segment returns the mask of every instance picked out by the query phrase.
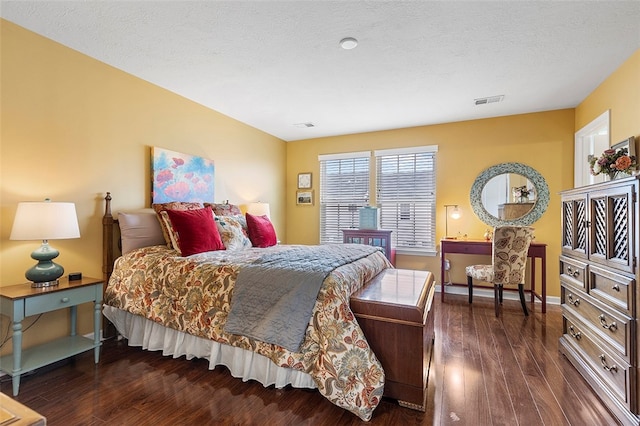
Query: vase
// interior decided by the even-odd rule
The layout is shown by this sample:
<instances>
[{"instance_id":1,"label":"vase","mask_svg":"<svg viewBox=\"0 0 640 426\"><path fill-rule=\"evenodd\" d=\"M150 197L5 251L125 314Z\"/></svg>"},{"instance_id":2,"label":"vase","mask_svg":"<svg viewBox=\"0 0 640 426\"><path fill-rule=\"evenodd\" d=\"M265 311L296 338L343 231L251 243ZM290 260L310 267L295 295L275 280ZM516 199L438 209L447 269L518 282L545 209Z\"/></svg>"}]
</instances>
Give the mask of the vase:
<instances>
[{"instance_id":1,"label":"vase","mask_svg":"<svg viewBox=\"0 0 640 426\"><path fill-rule=\"evenodd\" d=\"M527 203L529 200L528 196L520 196L518 200L519 203Z\"/></svg>"},{"instance_id":2,"label":"vase","mask_svg":"<svg viewBox=\"0 0 640 426\"><path fill-rule=\"evenodd\" d=\"M615 180L618 174L618 172L616 171L612 171L607 173L608 179L609 181Z\"/></svg>"}]
</instances>

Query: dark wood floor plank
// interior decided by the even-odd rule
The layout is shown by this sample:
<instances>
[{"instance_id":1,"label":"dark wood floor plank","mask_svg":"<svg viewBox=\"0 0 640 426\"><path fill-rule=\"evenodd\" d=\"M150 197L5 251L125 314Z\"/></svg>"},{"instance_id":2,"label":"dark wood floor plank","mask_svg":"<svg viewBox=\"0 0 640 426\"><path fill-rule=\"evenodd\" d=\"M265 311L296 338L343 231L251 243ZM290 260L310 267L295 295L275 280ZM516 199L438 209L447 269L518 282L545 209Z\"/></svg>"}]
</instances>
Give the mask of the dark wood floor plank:
<instances>
[{"instance_id":1,"label":"dark wood floor plank","mask_svg":"<svg viewBox=\"0 0 640 426\"><path fill-rule=\"evenodd\" d=\"M440 384L444 375L444 367L446 361L443 357L443 351L449 335L446 330L449 318L450 309L445 308L439 304L439 301L434 301L434 307L436 314L434 321L434 344L432 365L429 376L429 382L434 386L429 386L427 396L427 403L428 407L426 411L425 419L433 425L440 425L444 424L441 417L443 408L443 389Z\"/></svg>"},{"instance_id":2,"label":"dark wood floor plank","mask_svg":"<svg viewBox=\"0 0 640 426\"><path fill-rule=\"evenodd\" d=\"M611 419L611 415L584 380L559 351L559 337L562 333L562 312L559 306L551 306L547 311L546 315L536 314L535 328L525 330L529 338L525 339L532 357L536 362L555 397L569 423L573 425L589 424L591 421L595 424L606 424ZM570 384L575 382L579 385L574 387ZM569 380L564 376L568 375L573 377Z\"/></svg>"},{"instance_id":3,"label":"dark wood floor plank","mask_svg":"<svg viewBox=\"0 0 640 426\"><path fill-rule=\"evenodd\" d=\"M495 316L487 318L494 342L494 346L498 354L498 358L503 369L508 391L511 401L516 413L518 424L525 424L528 422L533 422L537 424L543 424L538 410L530 390L527 385L523 370L518 362L507 333L504 326L505 323L516 322L521 328L527 319L524 318L518 302L511 300L505 300L502 309L502 314L497 319ZM516 316L515 312L519 312L520 317ZM507 317L507 312L511 315Z\"/></svg>"},{"instance_id":4,"label":"dark wood floor plank","mask_svg":"<svg viewBox=\"0 0 640 426\"><path fill-rule=\"evenodd\" d=\"M59 363L23 377L17 400L46 416L49 425L129 425L133 426L214 424L227 425L410 425L556 425L611 425L617 423L580 375L558 351L558 340L561 334L561 309L550 305L545 316L535 308L525 321L518 302L506 300L500 319L496 320L493 310L493 299L477 297L470 307L465 296L447 295L445 303L436 298L435 336L433 368L430 372L426 412L421 412L400 407L395 400L383 399L370 422L363 422L354 415L330 403L315 390L265 387L254 381L244 382L233 377L225 367L208 370L208 360L175 359L128 346L122 341L104 342L100 363L96 366L91 352L76 356L72 362ZM0 381L0 391L11 396L11 379L5 376Z\"/></svg>"},{"instance_id":5,"label":"dark wood floor plank","mask_svg":"<svg viewBox=\"0 0 640 426\"><path fill-rule=\"evenodd\" d=\"M507 425L516 424L516 414L510 398L502 366L502 362L495 346L495 341L492 336L494 332L491 327L495 317L493 315L493 298L487 302L475 297L473 305L473 313L478 331L478 335L483 337L479 342L480 347L479 349L483 355L482 362L483 369L482 373L489 402L489 407L493 424L499 425L500 424Z\"/></svg>"},{"instance_id":6,"label":"dark wood floor plank","mask_svg":"<svg viewBox=\"0 0 640 426\"><path fill-rule=\"evenodd\" d=\"M476 324L476 318L472 311L472 307L467 307L469 313L462 315L463 338L464 370L463 372L464 380L465 410L465 417L469 420L475 421L478 424L492 424L489 399L483 375L483 354L480 348L480 344L481 336L478 335L478 330ZM464 310L464 305L460 307Z\"/></svg>"},{"instance_id":7,"label":"dark wood floor plank","mask_svg":"<svg viewBox=\"0 0 640 426\"><path fill-rule=\"evenodd\" d=\"M452 421L460 425L460 420L464 418L465 406L463 374L464 370L463 337L463 331L461 313L459 309L451 309L446 312L446 321L442 322L443 332L447 334L437 343L441 345L440 355L441 371L442 375L438 381L441 385L442 397L440 410L441 424L448 424Z\"/></svg>"},{"instance_id":8,"label":"dark wood floor plank","mask_svg":"<svg viewBox=\"0 0 640 426\"><path fill-rule=\"evenodd\" d=\"M541 314L532 313L527 317L524 316L520 322L514 321L507 321L503 322L512 350L517 361L524 376L527 387L530 392L543 424L548 425L568 425L569 423L561 407L555 397L553 392L548 383L540 366L545 364L544 356L534 356L530 348L529 341L531 338L532 329L535 330L538 318ZM535 331L533 333L535 337Z\"/></svg>"}]
</instances>

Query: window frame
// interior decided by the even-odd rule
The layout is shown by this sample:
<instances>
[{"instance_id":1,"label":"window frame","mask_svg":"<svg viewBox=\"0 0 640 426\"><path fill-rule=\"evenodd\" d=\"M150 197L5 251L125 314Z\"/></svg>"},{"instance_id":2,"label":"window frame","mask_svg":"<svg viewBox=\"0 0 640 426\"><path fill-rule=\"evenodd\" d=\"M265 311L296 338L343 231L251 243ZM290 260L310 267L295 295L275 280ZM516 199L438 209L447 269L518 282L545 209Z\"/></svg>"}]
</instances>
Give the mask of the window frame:
<instances>
[{"instance_id":1,"label":"window frame","mask_svg":"<svg viewBox=\"0 0 640 426\"><path fill-rule=\"evenodd\" d=\"M375 164L375 184L376 204L380 209L382 228L393 230L392 236L395 249L397 254L428 256L437 256L436 224L437 218L436 209L437 145L425 146L378 150L374 150ZM408 179L396 173L393 177L389 174L387 180L393 180L403 179L405 187L397 191L396 214L389 218L389 212L394 209L385 208L385 204L393 205L393 195L387 195L388 201L384 201L383 188L385 176L382 167L392 167L394 156L398 169L403 168L407 169L413 167L413 176ZM416 187L416 168L424 168L428 174L424 193L412 196L408 192L413 184L414 192ZM407 214L423 216L428 222L425 226L416 226L416 219L411 223L407 223L407 228L414 228L402 231L398 223L407 219ZM398 238L410 237L413 232L414 242L416 233L420 233L427 244L426 246L405 245L398 243ZM395 222L396 226L386 226L390 222ZM422 199L422 202L416 203L416 199ZM411 156L413 156L413 166L411 162ZM425 153L429 158L423 158Z\"/></svg>"},{"instance_id":2,"label":"window frame","mask_svg":"<svg viewBox=\"0 0 640 426\"><path fill-rule=\"evenodd\" d=\"M371 183L371 151L361 151L338 154L324 154L317 156L320 163L320 185L318 200L320 211L319 244L342 243L343 239L342 229L358 228L359 216L358 210L369 202ZM349 162L352 162L353 171L352 178L358 182L350 186L340 184L335 192L327 194L327 186L329 178L327 168L330 162L338 162L331 167L349 167ZM363 170L357 173L356 169L362 169L362 164L357 164L366 161L366 174ZM338 211L332 213L331 217L327 217L327 209ZM339 171L339 175L346 176L350 174ZM353 190L353 195L349 195L349 190ZM347 200L341 203L340 198ZM364 176L364 180L357 178ZM328 225L329 222L336 225Z\"/></svg>"}]
</instances>

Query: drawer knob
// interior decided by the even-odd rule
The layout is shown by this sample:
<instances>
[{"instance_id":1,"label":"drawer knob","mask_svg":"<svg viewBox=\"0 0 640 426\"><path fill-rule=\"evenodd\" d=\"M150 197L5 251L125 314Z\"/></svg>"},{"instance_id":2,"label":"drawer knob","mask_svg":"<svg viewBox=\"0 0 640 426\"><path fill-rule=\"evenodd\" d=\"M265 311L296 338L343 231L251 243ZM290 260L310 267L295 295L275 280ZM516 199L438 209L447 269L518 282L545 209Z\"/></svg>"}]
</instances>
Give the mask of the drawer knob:
<instances>
[{"instance_id":1,"label":"drawer knob","mask_svg":"<svg viewBox=\"0 0 640 426\"><path fill-rule=\"evenodd\" d=\"M574 301L572 294L570 293L567 297L569 301L569 303L577 307L580 303L580 299L578 298L577 297Z\"/></svg>"},{"instance_id":2,"label":"drawer knob","mask_svg":"<svg viewBox=\"0 0 640 426\"><path fill-rule=\"evenodd\" d=\"M579 270L576 270L574 271L571 266L568 266L567 269L568 274L576 278L580 275Z\"/></svg>"},{"instance_id":3,"label":"drawer knob","mask_svg":"<svg viewBox=\"0 0 640 426\"><path fill-rule=\"evenodd\" d=\"M603 327L603 328L607 329L611 331L615 331L617 328L616 322L612 322L611 324L607 324L606 319L604 314L601 314L599 317L600 322Z\"/></svg>"},{"instance_id":4,"label":"drawer knob","mask_svg":"<svg viewBox=\"0 0 640 426\"><path fill-rule=\"evenodd\" d=\"M63 297L61 300L62 303L66 303L69 302L70 299L67 297Z\"/></svg>"},{"instance_id":5,"label":"drawer knob","mask_svg":"<svg viewBox=\"0 0 640 426\"><path fill-rule=\"evenodd\" d=\"M620 288L618 284L614 284L612 287L612 290L619 292L620 290Z\"/></svg>"},{"instance_id":6,"label":"drawer knob","mask_svg":"<svg viewBox=\"0 0 640 426\"><path fill-rule=\"evenodd\" d=\"M613 372L617 372L617 368L618 369L616 365L610 366L609 367L606 361L606 358L604 354L600 354L600 359L604 369L607 371Z\"/></svg>"},{"instance_id":7,"label":"drawer knob","mask_svg":"<svg viewBox=\"0 0 640 426\"><path fill-rule=\"evenodd\" d=\"M581 332L575 332L573 326L570 326L569 329L569 334L576 339L579 340L581 339Z\"/></svg>"}]
</instances>

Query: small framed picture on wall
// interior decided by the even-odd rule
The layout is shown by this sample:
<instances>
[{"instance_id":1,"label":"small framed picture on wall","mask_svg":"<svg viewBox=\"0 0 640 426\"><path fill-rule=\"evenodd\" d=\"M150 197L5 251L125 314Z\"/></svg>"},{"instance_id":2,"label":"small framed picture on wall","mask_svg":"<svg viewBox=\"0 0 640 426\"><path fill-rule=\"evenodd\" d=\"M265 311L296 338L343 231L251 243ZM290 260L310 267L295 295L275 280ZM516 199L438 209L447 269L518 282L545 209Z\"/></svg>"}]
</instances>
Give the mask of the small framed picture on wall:
<instances>
[{"instance_id":1,"label":"small framed picture on wall","mask_svg":"<svg viewBox=\"0 0 640 426\"><path fill-rule=\"evenodd\" d=\"M298 176L298 188L301 189L310 189L312 186L312 175L309 171L304 173L299 173Z\"/></svg>"},{"instance_id":2,"label":"small framed picture on wall","mask_svg":"<svg viewBox=\"0 0 640 426\"><path fill-rule=\"evenodd\" d=\"M306 205L310 206L313 205L313 191L297 191L296 194L296 204L299 205Z\"/></svg>"}]
</instances>

